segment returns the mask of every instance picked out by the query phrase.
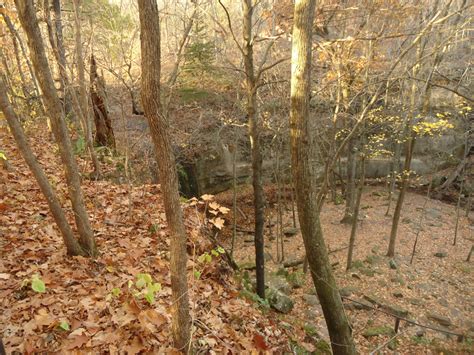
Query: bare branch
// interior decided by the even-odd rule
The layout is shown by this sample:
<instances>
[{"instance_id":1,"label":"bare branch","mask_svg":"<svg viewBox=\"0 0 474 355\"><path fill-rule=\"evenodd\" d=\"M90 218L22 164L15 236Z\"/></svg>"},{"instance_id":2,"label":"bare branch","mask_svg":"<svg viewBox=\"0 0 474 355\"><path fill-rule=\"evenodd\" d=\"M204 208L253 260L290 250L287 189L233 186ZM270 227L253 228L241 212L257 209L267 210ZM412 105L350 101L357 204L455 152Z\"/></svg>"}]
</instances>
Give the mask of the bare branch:
<instances>
[{"instance_id":1,"label":"bare branch","mask_svg":"<svg viewBox=\"0 0 474 355\"><path fill-rule=\"evenodd\" d=\"M244 55L244 51L236 37L234 32L233 30L232 23L229 12L228 11L224 4L223 4L221 0L218 0L219 3L223 9L226 15L227 20L229 29L231 33L232 37L240 52Z\"/></svg>"}]
</instances>

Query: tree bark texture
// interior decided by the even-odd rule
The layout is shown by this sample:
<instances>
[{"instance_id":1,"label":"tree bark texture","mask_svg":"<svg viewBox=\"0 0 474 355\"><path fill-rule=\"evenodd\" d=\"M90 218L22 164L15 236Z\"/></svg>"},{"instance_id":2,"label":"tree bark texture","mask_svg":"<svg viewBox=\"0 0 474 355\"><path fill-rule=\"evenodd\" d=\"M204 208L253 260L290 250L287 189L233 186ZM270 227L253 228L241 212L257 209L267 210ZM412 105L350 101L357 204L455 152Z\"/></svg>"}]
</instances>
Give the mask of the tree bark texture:
<instances>
[{"instance_id":1,"label":"tree bark texture","mask_svg":"<svg viewBox=\"0 0 474 355\"><path fill-rule=\"evenodd\" d=\"M252 169L252 180L254 196L255 234L254 233L255 246L257 293L261 298L265 298L264 263L264 248L265 200L262 182L262 160L260 136L261 128L261 124L259 114L257 108L257 82L255 74L253 51L252 27L253 9L252 0L243 0L243 39L244 41L243 52L246 81L247 109L249 132L251 147Z\"/></svg>"},{"instance_id":2,"label":"tree bark texture","mask_svg":"<svg viewBox=\"0 0 474 355\"><path fill-rule=\"evenodd\" d=\"M0 108L3 112L20 152L30 169L47 201L49 208L59 229L66 247L67 255L87 255L75 237L57 196L49 182L47 177L36 158L29 144L19 120L8 99L6 88L6 84L3 78L3 73L0 73Z\"/></svg>"},{"instance_id":3,"label":"tree bark texture","mask_svg":"<svg viewBox=\"0 0 474 355\"><path fill-rule=\"evenodd\" d=\"M414 134L409 133L409 137L406 143L405 154L405 158L404 169L402 173L402 177L401 186L396 206L394 212L392 223L391 231L387 256L392 257L395 255L395 250L398 227L405 195L407 190L410 179L410 170L415 140Z\"/></svg>"},{"instance_id":4,"label":"tree bark texture","mask_svg":"<svg viewBox=\"0 0 474 355\"><path fill-rule=\"evenodd\" d=\"M296 198L300 225L312 278L320 301L330 336L332 349L334 354L356 354L355 346L351 334L351 329L345 315L341 298L338 291L329 260L326 246L323 237L317 205L317 193L311 171L311 142L309 124L309 104L311 88L312 32L316 0L296 0L295 5L292 52L290 131L293 179L296 186Z\"/></svg>"},{"instance_id":5,"label":"tree bark texture","mask_svg":"<svg viewBox=\"0 0 474 355\"><path fill-rule=\"evenodd\" d=\"M83 128L85 137L86 144L90 154L94 169L94 174L97 178L100 174L100 167L93 144L91 120L89 114L89 102L87 97L87 93L85 79L85 73L81 31L81 20L80 16L82 0L73 0L75 32L76 65L77 69L79 89L79 96L80 108L82 111Z\"/></svg>"},{"instance_id":6,"label":"tree bark texture","mask_svg":"<svg viewBox=\"0 0 474 355\"><path fill-rule=\"evenodd\" d=\"M57 50L58 48L59 65L66 69L66 53L64 45L64 40L62 28L62 19L61 0L52 0L53 15L54 25L54 30L56 42ZM72 89L67 85L63 77L61 81L61 86L60 90L64 91L63 92L64 98L64 109L67 117L71 118L73 121L77 119L72 108L72 102L70 90Z\"/></svg>"},{"instance_id":7,"label":"tree bark texture","mask_svg":"<svg viewBox=\"0 0 474 355\"><path fill-rule=\"evenodd\" d=\"M160 31L158 10L156 0L138 0L141 34L140 34L142 62L142 100L145 113L149 124L158 164L159 176L167 221L170 233L170 258L172 301L172 328L175 347L184 352L189 352L191 347L190 338L191 319L189 309L189 302L187 278L187 268L186 235L179 198L177 173L175 159L172 148L168 121L162 114L162 105L160 101L160 76L161 72L160 51Z\"/></svg>"},{"instance_id":8,"label":"tree bark texture","mask_svg":"<svg viewBox=\"0 0 474 355\"><path fill-rule=\"evenodd\" d=\"M76 161L73 152L69 135L65 121L61 103L57 94L46 55L43 42L35 12L35 8L32 0L15 0L19 19L28 39L28 43L31 58L36 75L44 97L44 101L51 119L52 129L58 144L60 156L65 168L65 173L69 195L74 213L76 225L79 235L79 242L89 255L95 256L97 252L94 235L89 221L89 217L86 210L80 182L80 177Z\"/></svg>"},{"instance_id":9,"label":"tree bark texture","mask_svg":"<svg viewBox=\"0 0 474 355\"><path fill-rule=\"evenodd\" d=\"M345 197L346 201L345 208L345 213L341 223L350 224L352 223L354 214L354 208L356 184L355 185L356 173L356 160L355 143L355 139L351 139L348 143L347 152L347 180Z\"/></svg>"}]
</instances>

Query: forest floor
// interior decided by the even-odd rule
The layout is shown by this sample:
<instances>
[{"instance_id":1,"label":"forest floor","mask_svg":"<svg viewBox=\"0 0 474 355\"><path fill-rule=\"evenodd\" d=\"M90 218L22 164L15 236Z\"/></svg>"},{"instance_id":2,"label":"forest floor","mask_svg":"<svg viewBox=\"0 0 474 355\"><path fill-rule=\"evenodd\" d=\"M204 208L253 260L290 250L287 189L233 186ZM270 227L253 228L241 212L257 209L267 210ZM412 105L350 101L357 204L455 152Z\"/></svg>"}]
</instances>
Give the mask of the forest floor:
<instances>
[{"instance_id":1,"label":"forest floor","mask_svg":"<svg viewBox=\"0 0 474 355\"><path fill-rule=\"evenodd\" d=\"M158 185L135 186L83 179L84 193L101 256L94 260L67 256L44 199L6 129L0 127L0 148L8 158L8 167L0 167L0 333L8 353L128 353L126 354L172 352L170 313L171 299L169 267L169 241ZM453 206L430 199L413 264L408 263L424 197L413 193L408 194L400 226L394 270L389 267L389 259L384 257L391 220L384 216L387 200L382 187L368 187L362 202L364 219L359 227L354 258L356 268L347 274L344 270L346 249L330 253L337 280L345 295L367 305L367 297L383 306L400 307L410 312L407 317L421 323L472 336L473 326L473 266L464 261L473 242L473 230L467 217L461 216L457 245L452 247L455 213ZM190 239L188 245L190 257L188 275L194 329L193 338L197 353L224 352L238 353L263 350L279 353L292 351L322 353L321 339L327 339L322 312L308 275L291 294L296 306L287 314L279 313L258 302L251 302L241 296L239 277L234 276L222 257L212 257L210 262L202 262L199 257L216 247L205 235L208 228L203 210L184 202L185 221ZM398 343L392 346L399 353L472 353L472 339L467 338L461 343L438 332L427 330L421 337L421 328L401 322ZM374 309L360 309L345 299L359 352L366 354L392 337L394 319ZM71 217L62 170L45 124L33 123L27 130L33 147ZM321 216L329 250L338 250L346 246L350 228L339 223L344 206L327 203ZM162 286L152 305L135 295L128 285L141 273L149 273ZM251 189L241 189L238 198L239 207L243 212L238 223L240 230L252 230ZM239 263L252 262L253 248L247 233L239 232L234 255ZM297 233L284 241L286 260L303 257L302 237ZM268 267L271 272L278 269L274 236L270 231L266 236ZM230 244L231 213L218 237L226 247ZM30 284L35 275L45 282L45 292L34 292ZM219 204L230 206L230 191L216 197ZM103 169L115 170L112 157L103 157ZM86 160L79 158L80 168L86 177L89 166ZM284 223L291 227L291 212L285 212ZM266 192L271 197L275 190L270 189ZM393 353L386 346L382 352ZM298 267L288 270L295 274Z\"/></svg>"},{"instance_id":2,"label":"forest floor","mask_svg":"<svg viewBox=\"0 0 474 355\"><path fill-rule=\"evenodd\" d=\"M464 343L457 343L457 337L401 321L398 336L382 352L407 354L436 353L474 353L473 339L474 331L474 264L465 261L474 240L474 212L467 216L465 211L461 210L456 245L452 246L456 220L456 207L413 192L407 194L402 212L395 258L386 257L392 217L385 215L388 203L388 191L382 186L368 186L364 190L353 258L352 270L346 272L347 249L351 226L340 223L344 213L344 204L325 203L321 217L323 230L337 282L343 296L347 314L353 327L353 333L360 353L368 353L391 339L396 318L385 313L405 313L404 317L420 324L464 335ZM303 276L300 287L292 289L290 295L295 304L292 312L280 316L281 320L294 325L312 326L323 339L329 339L321 308L309 273L303 274L303 265L285 268L285 275L292 275L288 280ZM253 268L253 236L248 232L253 230L252 189L240 190L237 199L241 213L237 214L237 234L235 248L236 263ZM275 188L266 190L269 207L266 214L271 216L266 228L265 253L267 274L272 280L282 267L282 261L278 262L277 244L281 245L281 240L276 239L278 207ZM302 239L298 229L294 229L291 199L287 197L282 204L283 218L283 231L288 232L284 239L284 264L291 265L303 260L305 254ZM218 195L217 200L231 208L232 192L228 192ZM416 232L420 229L414 262L410 263ZM225 232L227 241L231 239L231 226ZM393 196L392 211L397 203ZM232 223L230 215L228 225Z\"/></svg>"}]
</instances>

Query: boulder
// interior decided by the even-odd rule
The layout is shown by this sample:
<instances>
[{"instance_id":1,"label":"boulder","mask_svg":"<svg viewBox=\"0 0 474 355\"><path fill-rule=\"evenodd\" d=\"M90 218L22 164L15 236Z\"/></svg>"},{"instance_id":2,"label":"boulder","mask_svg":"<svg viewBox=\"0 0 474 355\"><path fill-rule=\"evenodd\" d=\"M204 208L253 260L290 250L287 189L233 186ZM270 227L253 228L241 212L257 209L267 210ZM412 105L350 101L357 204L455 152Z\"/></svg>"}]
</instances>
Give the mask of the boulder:
<instances>
[{"instance_id":1,"label":"boulder","mask_svg":"<svg viewBox=\"0 0 474 355\"><path fill-rule=\"evenodd\" d=\"M363 333L364 337L368 338L381 335L392 335L395 333L393 328L386 326L379 326L377 327L370 327L366 329Z\"/></svg>"},{"instance_id":2,"label":"boulder","mask_svg":"<svg viewBox=\"0 0 474 355\"><path fill-rule=\"evenodd\" d=\"M396 305L391 304L373 295L364 295L364 299L392 314L399 317L404 317L408 316L408 311Z\"/></svg>"},{"instance_id":3,"label":"boulder","mask_svg":"<svg viewBox=\"0 0 474 355\"><path fill-rule=\"evenodd\" d=\"M348 297L350 296L358 290L356 287L351 286L347 286L340 289L339 292L342 297Z\"/></svg>"},{"instance_id":4,"label":"boulder","mask_svg":"<svg viewBox=\"0 0 474 355\"><path fill-rule=\"evenodd\" d=\"M389 261L389 265L391 269L396 270L398 268L397 264L394 259L392 259Z\"/></svg>"},{"instance_id":5,"label":"boulder","mask_svg":"<svg viewBox=\"0 0 474 355\"><path fill-rule=\"evenodd\" d=\"M315 306L320 304L319 300L317 296L308 294L304 294L303 297L304 301L309 305L311 306Z\"/></svg>"},{"instance_id":6,"label":"boulder","mask_svg":"<svg viewBox=\"0 0 474 355\"><path fill-rule=\"evenodd\" d=\"M275 289L285 294L290 294L292 288L291 286L284 276L275 274L268 274L270 275L266 275L265 280L266 287Z\"/></svg>"},{"instance_id":7,"label":"boulder","mask_svg":"<svg viewBox=\"0 0 474 355\"><path fill-rule=\"evenodd\" d=\"M288 227L283 230L283 234L287 237L291 237L297 235L299 231L299 229L294 227Z\"/></svg>"},{"instance_id":8,"label":"boulder","mask_svg":"<svg viewBox=\"0 0 474 355\"><path fill-rule=\"evenodd\" d=\"M246 262L243 262L238 264L239 269L244 270L254 270L256 267L255 261L250 261Z\"/></svg>"},{"instance_id":9,"label":"boulder","mask_svg":"<svg viewBox=\"0 0 474 355\"><path fill-rule=\"evenodd\" d=\"M290 273L286 276L287 281L288 281L292 288L300 288L304 285L305 279L305 275L303 272L299 271L294 271L296 272Z\"/></svg>"},{"instance_id":10,"label":"boulder","mask_svg":"<svg viewBox=\"0 0 474 355\"><path fill-rule=\"evenodd\" d=\"M399 291L396 291L392 293L393 296L397 298L401 298L403 297L403 293Z\"/></svg>"},{"instance_id":11,"label":"boulder","mask_svg":"<svg viewBox=\"0 0 474 355\"><path fill-rule=\"evenodd\" d=\"M294 303L292 299L283 293L278 290L273 288L269 288L267 291L267 299L271 307L272 307L276 310L282 313L288 313L293 309Z\"/></svg>"},{"instance_id":12,"label":"boulder","mask_svg":"<svg viewBox=\"0 0 474 355\"><path fill-rule=\"evenodd\" d=\"M429 218L436 220L437 220L441 219L442 215L442 213L439 209L433 208L427 208L425 211L425 215Z\"/></svg>"},{"instance_id":13,"label":"boulder","mask_svg":"<svg viewBox=\"0 0 474 355\"><path fill-rule=\"evenodd\" d=\"M347 306L348 309L365 310L372 310L372 304L362 299L357 299L355 300L350 302Z\"/></svg>"}]
</instances>

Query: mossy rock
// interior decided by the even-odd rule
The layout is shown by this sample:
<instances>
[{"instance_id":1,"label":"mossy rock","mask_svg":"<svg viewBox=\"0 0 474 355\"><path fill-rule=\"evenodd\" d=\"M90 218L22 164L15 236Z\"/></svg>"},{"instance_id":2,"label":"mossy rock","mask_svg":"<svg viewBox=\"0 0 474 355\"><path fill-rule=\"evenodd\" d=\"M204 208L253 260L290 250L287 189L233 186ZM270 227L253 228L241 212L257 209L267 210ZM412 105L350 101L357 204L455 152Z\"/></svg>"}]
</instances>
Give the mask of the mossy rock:
<instances>
[{"instance_id":1,"label":"mossy rock","mask_svg":"<svg viewBox=\"0 0 474 355\"><path fill-rule=\"evenodd\" d=\"M351 286L347 286L342 288L339 290L340 295L344 297L348 297L350 296L359 290L357 287Z\"/></svg>"},{"instance_id":2,"label":"mossy rock","mask_svg":"<svg viewBox=\"0 0 474 355\"><path fill-rule=\"evenodd\" d=\"M304 273L300 271L296 271L287 275L286 278L288 282L291 286L293 288L300 288L304 285L305 281L305 277Z\"/></svg>"},{"instance_id":3,"label":"mossy rock","mask_svg":"<svg viewBox=\"0 0 474 355\"><path fill-rule=\"evenodd\" d=\"M375 276L376 272L373 270L369 268L364 267L359 269L360 273L366 276L371 277Z\"/></svg>"},{"instance_id":4,"label":"mossy rock","mask_svg":"<svg viewBox=\"0 0 474 355\"><path fill-rule=\"evenodd\" d=\"M393 283L397 283L402 286L406 285L405 284L405 282L403 278L399 275L393 277L389 280Z\"/></svg>"},{"instance_id":5,"label":"mossy rock","mask_svg":"<svg viewBox=\"0 0 474 355\"><path fill-rule=\"evenodd\" d=\"M373 326L375 327L370 327L366 329L363 333L363 336L367 338L383 335L393 336L395 333L393 328L386 326Z\"/></svg>"},{"instance_id":6,"label":"mossy rock","mask_svg":"<svg viewBox=\"0 0 474 355\"><path fill-rule=\"evenodd\" d=\"M250 291L246 289L242 289L239 293L239 296L253 302L257 302L259 301L259 297L257 294Z\"/></svg>"},{"instance_id":7,"label":"mossy rock","mask_svg":"<svg viewBox=\"0 0 474 355\"><path fill-rule=\"evenodd\" d=\"M321 339L314 344L316 348L315 353L319 355L320 354L332 354L330 345L325 340Z\"/></svg>"},{"instance_id":8,"label":"mossy rock","mask_svg":"<svg viewBox=\"0 0 474 355\"><path fill-rule=\"evenodd\" d=\"M293 309L294 303L292 299L283 293L278 290L271 288L270 287L267 291L267 300L271 307L282 313L288 313Z\"/></svg>"},{"instance_id":9,"label":"mossy rock","mask_svg":"<svg viewBox=\"0 0 474 355\"><path fill-rule=\"evenodd\" d=\"M315 326L311 325L313 324L306 323L303 328L306 334L307 335L311 337L315 337L319 336Z\"/></svg>"},{"instance_id":10,"label":"mossy rock","mask_svg":"<svg viewBox=\"0 0 474 355\"><path fill-rule=\"evenodd\" d=\"M364 268L364 262L361 260L355 260L352 262L351 269L357 269Z\"/></svg>"},{"instance_id":11,"label":"mossy rock","mask_svg":"<svg viewBox=\"0 0 474 355\"><path fill-rule=\"evenodd\" d=\"M368 255L365 260L366 263L372 265L378 264L383 258L384 257L380 257L382 256L371 254L373 255Z\"/></svg>"},{"instance_id":12,"label":"mossy rock","mask_svg":"<svg viewBox=\"0 0 474 355\"><path fill-rule=\"evenodd\" d=\"M256 269L256 265L255 261L250 261L248 262L243 262L238 264L239 269L242 270L252 270Z\"/></svg>"}]
</instances>

